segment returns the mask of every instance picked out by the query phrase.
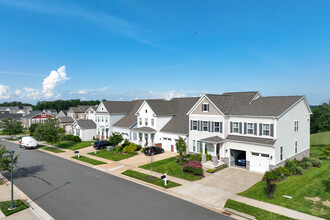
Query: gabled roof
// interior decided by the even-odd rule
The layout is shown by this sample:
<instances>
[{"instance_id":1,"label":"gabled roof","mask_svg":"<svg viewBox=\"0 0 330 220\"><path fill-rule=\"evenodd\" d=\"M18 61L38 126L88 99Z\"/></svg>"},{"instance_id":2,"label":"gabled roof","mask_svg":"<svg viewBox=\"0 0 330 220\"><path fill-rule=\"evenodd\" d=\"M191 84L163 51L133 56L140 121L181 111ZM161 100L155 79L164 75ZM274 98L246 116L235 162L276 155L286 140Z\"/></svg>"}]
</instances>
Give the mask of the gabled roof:
<instances>
[{"instance_id":1,"label":"gabled roof","mask_svg":"<svg viewBox=\"0 0 330 220\"><path fill-rule=\"evenodd\" d=\"M59 117L58 119L60 123L73 123L74 122L73 118L69 117Z\"/></svg>"},{"instance_id":2,"label":"gabled roof","mask_svg":"<svg viewBox=\"0 0 330 220\"><path fill-rule=\"evenodd\" d=\"M218 136L213 136L211 137L206 138L202 139L201 140L201 141L209 143L215 143L215 144L224 142L225 140L222 138Z\"/></svg>"},{"instance_id":3,"label":"gabled roof","mask_svg":"<svg viewBox=\"0 0 330 220\"><path fill-rule=\"evenodd\" d=\"M31 111L30 113L22 117L23 118L28 118L26 119L32 118L42 113L42 111Z\"/></svg>"},{"instance_id":4,"label":"gabled roof","mask_svg":"<svg viewBox=\"0 0 330 220\"><path fill-rule=\"evenodd\" d=\"M43 110L47 112L48 111L50 111L52 113L57 113L57 110L55 109L45 109Z\"/></svg>"},{"instance_id":5,"label":"gabled roof","mask_svg":"<svg viewBox=\"0 0 330 220\"><path fill-rule=\"evenodd\" d=\"M171 100L173 100L172 98L170 101L164 100L146 100L146 101L153 111L157 116L171 115L175 115L177 111L177 102Z\"/></svg>"},{"instance_id":6,"label":"gabled roof","mask_svg":"<svg viewBox=\"0 0 330 220\"><path fill-rule=\"evenodd\" d=\"M59 115L61 111L64 115L67 115L67 111L66 110L62 110L58 113Z\"/></svg>"},{"instance_id":7,"label":"gabled roof","mask_svg":"<svg viewBox=\"0 0 330 220\"><path fill-rule=\"evenodd\" d=\"M135 100L131 102L135 103L133 105L133 107L129 113L113 125L114 126L128 128L132 127L133 125L137 123L137 116L135 114L136 112L142 104L143 102L143 100Z\"/></svg>"},{"instance_id":8,"label":"gabled roof","mask_svg":"<svg viewBox=\"0 0 330 220\"><path fill-rule=\"evenodd\" d=\"M94 106L86 105L79 105L76 107L71 107L66 111L70 111L70 109L75 113L85 113L88 108L93 107Z\"/></svg>"},{"instance_id":9,"label":"gabled roof","mask_svg":"<svg viewBox=\"0 0 330 220\"><path fill-rule=\"evenodd\" d=\"M20 119L22 116L22 114L10 113L7 111L1 111L0 114L0 120L2 120L8 118L14 118L16 120Z\"/></svg>"},{"instance_id":10,"label":"gabled roof","mask_svg":"<svg viewBox=\"0 0 330 220\"><path fill-rule=\"evenodd\" d=\"M128 114L130 111L132 107L133 103L132 101L102 101L102 102L109 114Z\"/></svg>"},{"instance_id":11,"label":"gabled roof","mask_svg":"<svg viewBox=\"0 0 330 220\"><path fill-rule=\"evenodd\" d=\"M77 120L76 122L79 126L80 128L87 129L92 129L96 128L96 125L94 121L92 120Z\"/></svg>"},{"instance_id":12,"label":"gabled roof","mask_svg":"<svg viewBox=\"0 0 330 220\"><path fill-rule=\"evenodd\" d=\"M152 128L148 127L139 127L137 128L136 128L131 129L135 131L150 132L156 132L156 130Z\"/></svg>"}]
</instances>

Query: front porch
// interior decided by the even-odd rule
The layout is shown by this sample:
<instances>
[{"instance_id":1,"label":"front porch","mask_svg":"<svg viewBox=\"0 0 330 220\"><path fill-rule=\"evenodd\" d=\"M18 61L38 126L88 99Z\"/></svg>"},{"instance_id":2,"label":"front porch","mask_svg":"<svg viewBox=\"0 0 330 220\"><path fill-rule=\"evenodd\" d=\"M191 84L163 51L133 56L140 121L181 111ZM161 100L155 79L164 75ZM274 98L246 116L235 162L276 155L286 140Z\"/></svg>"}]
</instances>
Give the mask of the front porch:
<instances>
[{"instance_id":1,"label":"front porch","mask_svg":"<svg viewBox=\"0 0 330 220\"><path fill-rule=\"evenodd\" d=\"M201 161L203 165L203 167L211 169L214 169L226 163L224 157L224 153L223 144L225 140L218 136L214 136L206 138L200 140L202 148L202 159ZM211 155L211 160L207 161L207 154Z\"/></svg>"},{"instance_id":2,"label":"front porch","mask_svg":"<svg viewBox=\"0 0 330 220\"><path fill-rule=\"evenodd\" d=\"M142 146L142 147L153 146L156 144L154 142L156 130L152 128L148 127L138 127L140 128L135 128L131 130L136 133L138 138L138 139L136 142L136 144L138 144Z\"/></svg>"}]
</instances>

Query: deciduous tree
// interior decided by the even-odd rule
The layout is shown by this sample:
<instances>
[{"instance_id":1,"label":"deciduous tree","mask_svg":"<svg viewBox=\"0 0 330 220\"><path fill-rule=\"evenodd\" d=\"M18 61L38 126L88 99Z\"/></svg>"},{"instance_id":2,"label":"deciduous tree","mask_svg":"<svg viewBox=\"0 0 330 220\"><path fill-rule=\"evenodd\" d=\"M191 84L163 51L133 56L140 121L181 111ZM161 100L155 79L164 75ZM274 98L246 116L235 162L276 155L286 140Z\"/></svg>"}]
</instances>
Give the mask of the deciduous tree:
<instances>
[{"instance_id":1,"label":"deciduous tree","mask_svg":"<svg viewBox=\"0 0 330 220\"><path fill-rule=\"evenodd\" d=\"M10 118L3 119L1 123L1 127L3 130L3 134L7 135L11 135L13 139L13 136L19 134L23 133L24 129L20 121L15 121L12 117L8 117Z\"/></svg>"}]
</instances>

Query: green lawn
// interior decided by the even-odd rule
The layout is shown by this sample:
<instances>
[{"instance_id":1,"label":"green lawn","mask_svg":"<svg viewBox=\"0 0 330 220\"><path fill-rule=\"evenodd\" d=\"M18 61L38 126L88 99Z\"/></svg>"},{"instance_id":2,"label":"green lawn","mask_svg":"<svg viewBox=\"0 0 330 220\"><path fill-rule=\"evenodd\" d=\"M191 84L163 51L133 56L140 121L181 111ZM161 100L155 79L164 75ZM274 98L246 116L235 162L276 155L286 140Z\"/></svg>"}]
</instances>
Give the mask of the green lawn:
<instances>
[{"instance_id":1,"label":"green lawn","mask_svg":"<svg viewBox=\"0 0 330 220\"><path fill-rule=\"evenodd\" d=\"M257 219L270 220L284 220L293 219L288 217L271 212L255 207L242 203L229 199L228 199L224 207L230 208L240 212L248 214L253 216L257 218Z\"/></svg>"},{"instance_id":2,"label":"green lawn","mask_svg":"<svg viewBox=\"0 0 330 220\"><path fill-rule=\"evenodd\" d=\"M56 146L60 148L69 149L69 150L73 150L73 151L81 149L92 145L93 142L94 144L94 141L78 142L77 143L69 141L62 141L58 143L53 144Z\"/></svg>"},{"instance_id":3,"label":"green lawn","mask_svg":"<svg viewBox=\"0 0 330 220\"><path fill-rule=\"evenodd\" d=\"M324 218L330 219L330 208L321 202L314 202L303 197L319 197L323 201L330 200L330 160L326 160L321 154L322 146L311 146L311 157L318 157L322 162L322 166L319 168L311 168L307 170L304 170L303 175L292 176L283 181L277 183L277 188L274 194L275 198L271 199L268 198L263 189L265 185L265 182L259 182L247 190L239 194L240 195L259 200L282 206L302 212ZM294 197L291 199L286 198L281 195L288 195Z\"/></svg>"},{"instance_id":4,"label":"green lawn","mask_svg":"<svg viewBox=\"0 0 330 220\"><path fill-rule=\"evenodd\" d=\"M0 202L0 208L2 212L3 212L5 216L7 216L11 215L28 208L28 204L27 206L22 200L14 200L14 201L16 208L12 210L8 210L9 206L11 202L12 201L8 201Z\"/></svg>"},{"instance_id":5,"label":"green lawn","mask_svg":"<svg viewBox=\"0 0 330 220\"><path fill-rule=\"evenodd\" d=\"M121 152L120 151L117 155L115 152L116 151L107 151L106 149L104 150L97 151L97 154L94 154L94 152L87 153L91 155L100 157L106 159L114 161L118 161L132 157L138 154L137 152L129 153L125 154Z\"/></svg>"},{"instance_id":6,"label":"green lawn","mask_svg":"<svg viewBox=\"0 0 330 220\"><path fill-rule=\"evenodd\" d=\"M167 185L165 187L164 182L165 181L160 178L154 177L155 178L150 181L149 182L146 178L151 176L149 175L135 171L131 170L127 170L122 173L122 174L128 176L138 179L143 181L148 182L155 185L160 186L164 188L170 188L182 185L171 181L167 181Z\"/></svg>"},{"instance_id":7,"label":"green lawn","mask_svg":"<svg viewBox=\"0 0 330 220\"><path fill-rule=\"evenodd\" d=\"M179 165L175 162L176 158L174 157L155 162L153 162L152 166L152 170L159 173L166 173L171 176L177 177L183 179L191 181L199 180L203 178L203 176L199 176L185 172L182 170L182 166ZM141 168L149 170L150 170L150 164L146 164L141 166L139 167Z\"/></svg>"},{"instance_id":8,"label":"green lawn","mask_svg":"<svg viewBox=\"0 0 330 220\"><path fill-rule=\"evenodd\" d=\"M20 140L20 138L5 138L5 140L15 141Z\"/></svg>"},{"instance_id":9,"label":"green lawn","mask_svg":"<svg viewBox=\"0 0 330 220\"><path fill-rule=\"evenodd\" d=\"M73 156L72 158L88 163L94 165L98 165L105 164L107 163L97 160L87 157L81 156L78 158L78 156Z\"/></svg>"},{"instance_id":10,"label":"green lawn","mask_svg":"<svg viewBox=\"0 0 330 220\"><path fill-rule=\"evenodd\" d=\"M44 150L50 151L56 153L61 153L66 151L64 151L56 148L52 148L47 146L42 145L38 145L38 148L40 148Z\"/></svg>"},{"instance_id":11,"label":"green lawn","mask_svg":"<svg viewBox=\"0 0 330 220\"><path fill-rule=\"evenodd\" d=\"M324 132L320 133L312 134L310 138L310 144L313 145L330 145L330 131L326 132Z\"/></svg>"}]
</instances>

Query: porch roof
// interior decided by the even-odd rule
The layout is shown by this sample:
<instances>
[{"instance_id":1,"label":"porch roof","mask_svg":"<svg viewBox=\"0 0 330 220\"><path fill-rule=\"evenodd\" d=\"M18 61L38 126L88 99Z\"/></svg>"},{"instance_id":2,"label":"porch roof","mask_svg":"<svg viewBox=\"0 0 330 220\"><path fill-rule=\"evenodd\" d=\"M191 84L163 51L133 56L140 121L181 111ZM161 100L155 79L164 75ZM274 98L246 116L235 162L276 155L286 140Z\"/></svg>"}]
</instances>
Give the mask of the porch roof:
<instances>
[{"instance_id":1,"label":"porch roof","mask_svg":"<svg viewBox=\"0 0 330 220\"><path fill-rule=\"evenodd\" d=\"M148 127L137 127L139 128L135 128L131 129L134 131L138 131L150 133L154 133L157 131L155 129Z\"/></svg>"},{"instance_id":2,"label":"porch roof","mask_svg":"<svg viewBox=\"0 0 330 220\"><path fill-rule=\"evenodd\" d=\"M276 140L271 139L267 138L251 137L240 136L234 135L228 135L226 139L226 140L231 141L235 141L244 142L260 144L270 145L274 145Z\"/></svg>"},{"instance_id":3,"label":"porch roof","mask_svg":"<svg viewBox=\"0 0 330 220\"><path fill-rule=\"evenodd\" d=\"M213 137L209 137L207 138L201 139L201 141L209 143L215 143L215 144L224 142L225 140L218 136L211 136Z\"/></svg>"}]
</instances>

